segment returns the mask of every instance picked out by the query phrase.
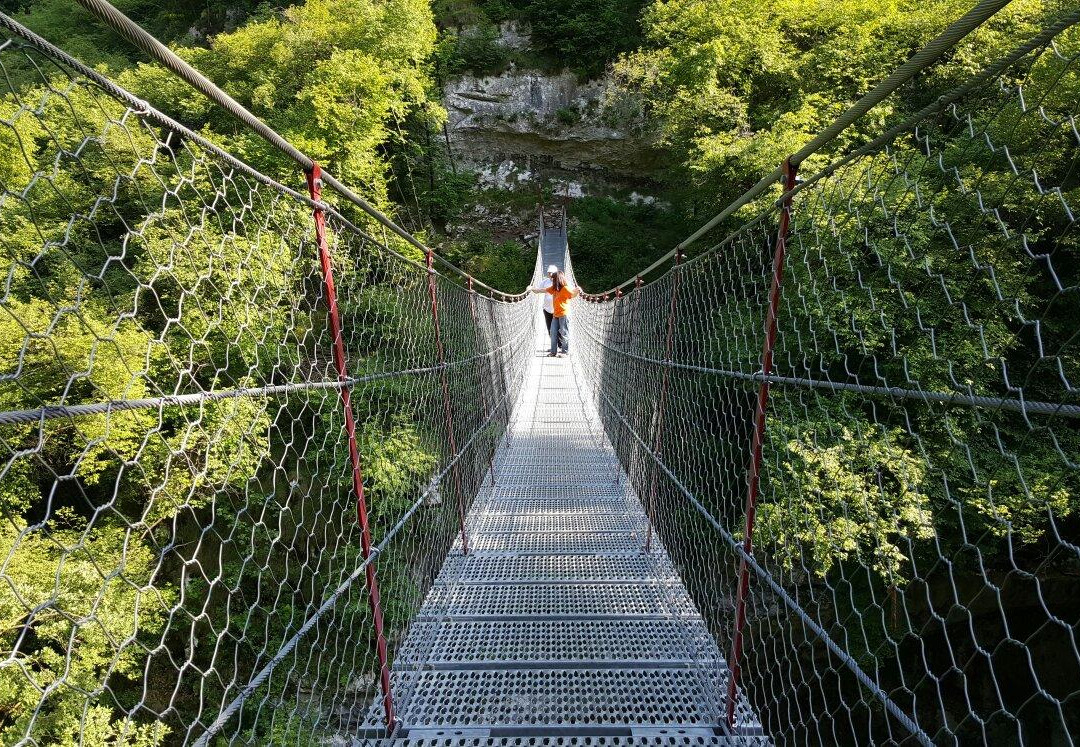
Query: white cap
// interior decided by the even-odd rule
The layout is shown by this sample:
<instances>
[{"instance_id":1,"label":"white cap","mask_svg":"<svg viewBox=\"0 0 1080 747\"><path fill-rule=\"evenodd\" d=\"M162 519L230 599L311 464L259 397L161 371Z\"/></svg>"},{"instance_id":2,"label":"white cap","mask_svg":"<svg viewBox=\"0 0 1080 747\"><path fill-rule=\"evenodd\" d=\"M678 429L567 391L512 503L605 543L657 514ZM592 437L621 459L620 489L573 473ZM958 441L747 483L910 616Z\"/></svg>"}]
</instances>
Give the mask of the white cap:
<instances>
[{"instance_id":1,"label":"white cap","mask_svg":"<svg viewBox=\"0 0 1080 747\"><path fill-rule=\"evenodd\" d=\"M547 270L547 274L552 275L550 274L554 274L558 272L558 268L556 265L552 264L548 266Z\"/></svg>"}]
</instances>

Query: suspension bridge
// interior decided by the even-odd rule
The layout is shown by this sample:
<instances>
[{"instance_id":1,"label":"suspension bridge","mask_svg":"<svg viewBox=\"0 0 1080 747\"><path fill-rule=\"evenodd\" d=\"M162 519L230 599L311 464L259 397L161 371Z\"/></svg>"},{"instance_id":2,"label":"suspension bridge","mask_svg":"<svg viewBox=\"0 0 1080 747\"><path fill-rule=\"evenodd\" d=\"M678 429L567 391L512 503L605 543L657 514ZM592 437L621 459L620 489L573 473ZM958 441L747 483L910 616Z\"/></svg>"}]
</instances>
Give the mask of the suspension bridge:
<instances>
[{"instance_id":1,"label":"suspension bridge","mask_svg":"<svg viewBox=\"0 0 1080 747\"><path fill-rule=\"evenodd\" d=\"M0 557L0 740L13 744L258 744L661 747L786 744L1074 744L1080 737L1080 425L1080 275L1075 212L1080 198L1080 10L1065 8L976 70L969 64L1007 0L980 1L758 182L664 256L609 290L588 289L571 307L571 356L550 359L537 295L490 288L433 251L106 2L79 0L98 18L281 153L282 168L270 176L1 13L6 94L0 108L0 207L7 270L0 302ZM573 277L572 204L541 205L533 284L552 263ZM901 96L924 106L901 119L888 106Z\"/></svg>"}]
</instances>

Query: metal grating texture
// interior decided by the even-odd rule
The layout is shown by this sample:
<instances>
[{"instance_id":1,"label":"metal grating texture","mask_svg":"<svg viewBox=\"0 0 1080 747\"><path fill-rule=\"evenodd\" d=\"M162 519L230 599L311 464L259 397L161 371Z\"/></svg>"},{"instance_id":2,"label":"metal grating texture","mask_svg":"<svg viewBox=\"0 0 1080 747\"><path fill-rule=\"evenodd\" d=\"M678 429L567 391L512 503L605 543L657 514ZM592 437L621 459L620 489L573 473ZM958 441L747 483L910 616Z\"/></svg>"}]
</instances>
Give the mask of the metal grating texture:
<instances>
[{"instance_id":1,"label":"metal grating texture","mask_svg":"<svg viewBox=\"0 0 1080 747\"><path fill-rule=\"evenodd\" d=\"M434 668L482 664L488 667L525 664L547 666L565 664L622 665L719 663L723 658L701 620L614 620L475 621L417 622L410 634L431 642L425 661L412 662ZM401 665L410 662L399 658Z\"/></svg>"},{"instance_id":2,"label":"metal grating texture","mask_svg":"<svg viewBox=\"0 0 1080 747\"><path fill-rule=\"evenodd\" d=\"M754 747L771 744L766 738L749 736L730 737L713 734L685 733L692 730L662 730L655 734L637 734L626 736L548 736L502 737L476 734L474 730L434 730L394 741L400 747L734 747ZM374 747L381 743L377 740L360 740L357 744Z\"/></svg>"},{"instance_id":3,"label":"metal grating texture","mask_svg":"<svg viewBox=\"0 0 1080 747\"><path fill-rule=\"evenodd\" d=\"M625 484L620 482L603 483L599 485L591 484L586 487L579 482L562 482L546 481L539 483L520 483L508 484L504 476L498 476L496 487L482 494L494 500L540 500L545 501L574 500L580 503L588 504L596 500L616 500L623 504L619 506L618 512L626 510L627 488Z\"/></svg>"},{"instance_id":4,"label":"metal grating texture","mask_svg":"<svg viewBox=\"0 0 1080 747\"><path fill-rule=\"evenodd\" d=\"M601 494L592 497L543 499L539 498L518 498L492 497L481 503L484 513L489 516L503 514L518 516L537 514L555 516L569 514L620 514L628 512L628 503L620 497L607 497Z\"/></svg>"},{"instance_id":5,"label":"metal grating texture","mask_svg":"<svg viewBox=\"0 0 1080 747\"><path fill-rule=\"evenodd\" d=\"M433 587L419 613L420 617L440 615L514 618L520 616L554 617L559 616L589 617L636 616L666 617L694 615L696 611L686 594L671 595L668 582L649 582L632 584L615 584L577 583L553 584L458 585Z\"/></svg>"},{"instance_id":6,"label":"metal grating texture","mask_svg":"<svg viewBox=\"0 0 1080 747\"><path fill-rule=\"evenodd\" d=\"M506 437L467 518L469 554L463 555L460 539L454 544L395 657L393 680L398 726L392 734L380 733L381 710L374 704L360 729L360 743L441 747L686 747L735 744L766 744L756 717L743 702L731 732L722 713L728 666L657 538L646 553L647 520L588 399L582 396L568 359L534 358Z\"/></svg>"},{"instance_id":7,"label":"metal grating texture","mask_svg":"<svg viewBox=\"0 0 1080 747\"><path fill-rule=\"evenodd\" d=\"M586 726L685 726L715 728L722 719L716 693L705 689L700 672L687 668L609 669L536 669L433 671L421 672L408 698L401 705L401 719L417 728L436 728L484 724L522 728L572 728ZM718 671L721 686L726 678L725 671Z\"/></svg>"},{"instance_id":8,"label":"metal grating texture","mask_svg":"<svg viewBox=\"0 0 1080 747\"><path fill-rule=\"evenodd\" d=\"M491 533L479 534L470 539L470 550L479 552L544 553L552 553L563 554L581 552L593 553L616 552L640 552L644 537L632 532L584 532L571 535L555 532L532 533ZM460 553L460 538L455 544L454 550Z\"/></svg>"},{"instance_id":9,"label":"metal grating texture","mask_svg":"<svg viewBox=\"0 0 1080 747\"><path fill-rule=\"evenodd\" d=\"M627 532L642 531L646 528L639 517L613 514L591 514L523 515L515 516L502 514L490 515L486 514L475 518L471 526L477 532L531 532L552 531L565 533L576 532Z\"/></svg>"},{"instance_id":10,"label":"metal grating texture","mask_svg":"<svg viewBox=\"0 0 1080 747\"><path fill-rule=\"evenodd\" d=\"M471 553L468 557L459 556L448 558L436 583L532 583L581 581L604 582L639 582L652 579L672 580L676 578L675 570L666 559L639 554L627 555L523 555Z\"/></svg>"}]
</instances>

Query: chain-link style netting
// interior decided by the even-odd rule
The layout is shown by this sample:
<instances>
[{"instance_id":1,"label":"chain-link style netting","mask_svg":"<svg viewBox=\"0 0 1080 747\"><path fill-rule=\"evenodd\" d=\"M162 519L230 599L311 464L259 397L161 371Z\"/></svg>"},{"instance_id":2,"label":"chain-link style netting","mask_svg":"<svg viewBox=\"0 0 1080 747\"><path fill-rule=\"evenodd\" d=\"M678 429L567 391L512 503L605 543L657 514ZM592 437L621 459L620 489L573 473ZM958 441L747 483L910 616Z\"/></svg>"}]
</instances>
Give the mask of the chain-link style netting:
<instances>
[{"instance_id":1,"label":"chain-link style netting","mask_svg":"<svg viewBox=\"0 0 1080 747\"><path fill-rule=\"evenodd\" d=\"M1080 206L1080 59L1080 34L1073 26L877 149L841 162L804 184L794 196L780 282L771 370L762 362L781 208L768 209L719 244L619 296L577 305L575 362L594 387L608 433L658 533L735 670L738 684L774 740L793 743L1072 743L1080 737L1080 580L1080 248L1075 220ZM762 432L759 494L748 506L758 397L768 395ZM746 558L746 624L738 627L740 564ZM742 555L750 513L753 553Z\"/></svg>"},{"instance_id":2,"label":"chain-link style netting","mask_svg":"<svg viewBox=\"0 0 1080 747\"><path fill-rule=\"evenodd\" d=\"M390 656L460 529L461 516L484 477L521 379L534 305L472 292L466 278L429 269L370 236L330 207L324 213L349 378L341 379L334 359L327 291L314 231L313 202L246 168L5 19L8 31L0 52L6 87L0 102L0 227L4 266L0 313L0 743L179 744L217 738L245 743L308 743L349 731L379 698L380 668L367 571L375 568ZM365 560L341 393L350 392L374 553Z\"/></svg>"}]
</instances>

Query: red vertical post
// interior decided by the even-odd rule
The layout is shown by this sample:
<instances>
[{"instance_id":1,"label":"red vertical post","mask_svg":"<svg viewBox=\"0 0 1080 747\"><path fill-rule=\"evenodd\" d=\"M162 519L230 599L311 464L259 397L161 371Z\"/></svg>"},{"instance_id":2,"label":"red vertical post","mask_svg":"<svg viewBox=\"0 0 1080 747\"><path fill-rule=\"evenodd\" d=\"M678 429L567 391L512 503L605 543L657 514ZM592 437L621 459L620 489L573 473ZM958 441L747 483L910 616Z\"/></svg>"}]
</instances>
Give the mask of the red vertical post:
<instances>
[{"instance_id":1,"label":"red vertical post","mask_svg":"<svg viewBox=\"0 0 1080 747\"><path fill-rule=\"evenodd\" d=\"M617 321L621 311L621 305L623 294L621 288L616 288L615 297L608 329L604 337L613 342L617 348L621 342ZM623 429L617 431L615 448L617 457L622 458L623 454L622 445L624 441ZM622 394L620 401L620 411L617 415L622 416L625 409L625 403L626 393L629 388L628 383L624 380L621 384ZM605 359L606 355L601 350L601 360ZM605 370L601 369L600 377L604 375ZM597 404L599 410L600 404L599 400Z\"/></svg>"},{"instance_id":2,"label":"red vertical post","mask_svg":"<svg viewBox=\"0 0 1080 747\"><path fill-rule=\"evenodd\" d=\"M503 409L502 421L504 442L509 443L510 432L509 425L511 403L505 402L508 392L508 385L506 380L505 357L504 353L500 352L498 356L492 359L493 369L493 379L497 376L498 382L497 391L503 393L501 397L492 396L492 407ZM495 305L490 303L488 307L494 341L494 348L501 351L503 347L502 338L498 318L495 313ZM495 479L493 471L492 476L492 484L494 485Z\"/></svg>"},{"instance_id":3,"label":"red vertical post","mask_svg":"<svg viewBox=\"0 0 1080 747\"><path fill-rule=\"evenodd\" d=\"M759 484L769 391L769 377L771 373L776 333L778 311L793 197L791 191L795 186L797 167L788 159L785 163L784 194L774 251L773 270L764 330L765 334L762 355L762 378L757 399L745 511L743 551L740 567L732 648L730 660L727 712L727 725L733 729L745 620L745 611L749 582L749 570L746 558L751 554Z\"/></svg>"},{"instance_id":4,"label":"red vertical post","mask_svg":"<svg viewBox=\"0 0 1080 747\"><path fill-rule=\"evenodd\" d=\"M634 291L633 304L631 312L631 327L629 331L629 335L628 342L632 342L634 333L637 328L638 322L638 311L640 303L640 298L641 294L640 290L643 284L642 278L638 275L635 280Z\"/></svg>"},{"instance_id":5,"label":"red vertical post","mask_svg":"<svg viewBox=\"0 0 1080 747\"><path fill-rule=\"evenodd\" d=\"M438 363L441 367L446 363L438 310L435 274L434 267L434 254L429 248L426 253L426 263L428 274L428 286L433 318ZM449 391L447 372L444 366L441 370L441 383L443 395L444 413L448 429L451 458L455 457L458 453L454 431L451 399ZM469 550L465 519L464 496L458 467L456 463L453 468L458 498L459 520L463 554L467 555Z\"/></svg>"},{"instance_id":6,"label":"red vertical post","mask_svg":"<svg viewBox=\"0 0 1080 747\"><path fill-rule=\"evenodd\" d=\"M351 404L351 391L347 382L349 378L330 253L325 229L325 212L321 205L321 170L318 164L314 164L307 176L310 197L316 204L314 210L315 236L324 286L327 298L334 364L341 384L339 390L344 416L352 473L353 489L356 500L357 518L361 531L362 557L367 564L365 573L376 638L384 714L388 732L392 732L396 724L388 663L388 651L374 561L371 561L372 543L361 464L357 442L354 416Z\"/></svg>"},{"instance_id":7,"label":"red vertical post","mask_svg":"<svg viewBox=\"0 0 1080 747\"><path fill-rule=\"evenodd\" d=\"M670 302L665 349L665 363L670 363L672 354L677 305L679 278L679 269L682 256L677 248L674 259L673 284ZM663 434L663 422L670 376L670 366L665 366L662 381L660 393L654 418L654 436L651 450L656 453L660 446ZM646 553L651 552L651 545L655 521L654 516L657 475L655 469L651 476L648 503L649 509L647 513L649 522L645 548Z\"/></svg>"}]
</instances>

